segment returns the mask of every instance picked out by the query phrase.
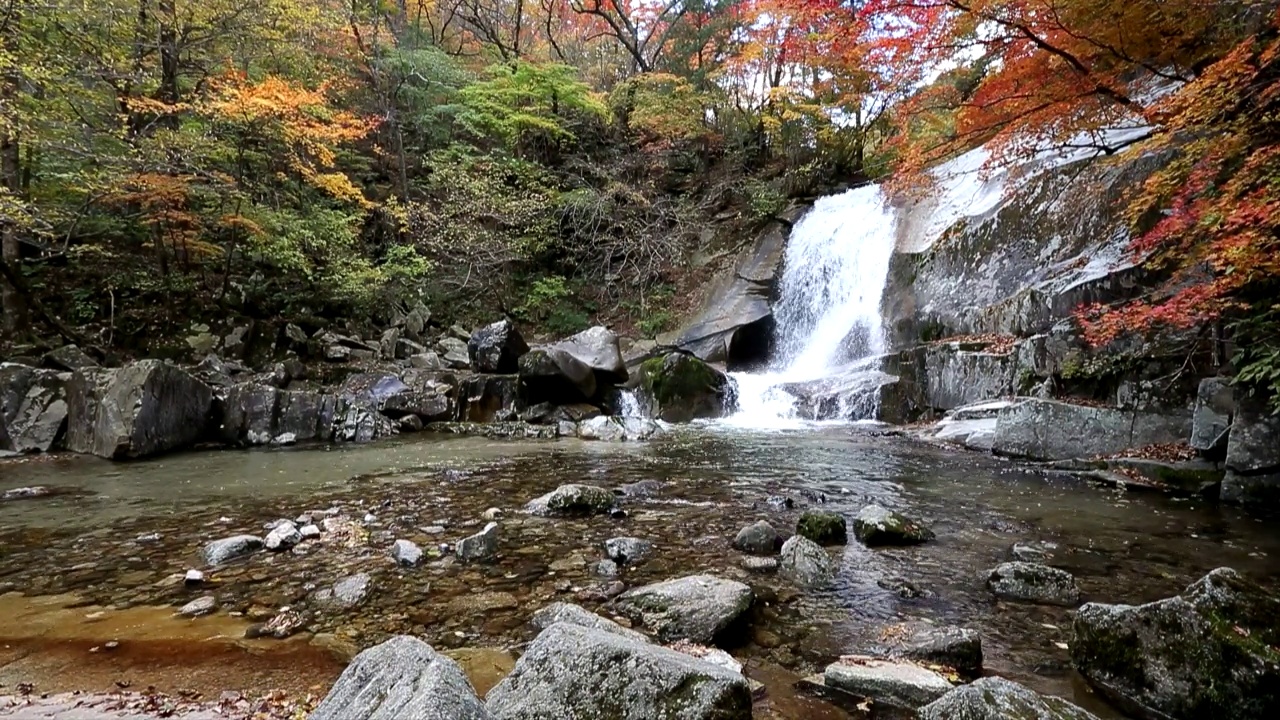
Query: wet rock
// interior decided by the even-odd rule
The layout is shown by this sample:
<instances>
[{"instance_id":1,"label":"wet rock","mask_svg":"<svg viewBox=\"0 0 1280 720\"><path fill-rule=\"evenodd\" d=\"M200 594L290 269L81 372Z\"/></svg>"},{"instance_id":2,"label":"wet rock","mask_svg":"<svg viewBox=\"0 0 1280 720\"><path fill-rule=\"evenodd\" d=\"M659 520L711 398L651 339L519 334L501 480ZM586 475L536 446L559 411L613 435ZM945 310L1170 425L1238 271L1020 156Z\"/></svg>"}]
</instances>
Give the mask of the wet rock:
<instances>
[{"instance_id":1,"label":"wet rock","mask_svg":"<svg viewBox=\"0 0 1280 720\"><path fill-rule=\"evenodd\" d=\"M890 591L902 598L909 599L931 596L930 592L921 588L912 582L903 578L895 577L887 577L877 579L876 584L881 588Z\"/></svg>"},{"instance_id":2,"label":"wet rock","mask_svg":"<svg viewBox=\"0 0 1280 720\"><path fill-rule=\"evenodd\" d=\"M600 416L581 421L576 428L576 433L579 438L586 440L595 440L609 442L646 441L663 434L663 428L656 422L647 418L624 418L613 416Z\"/></svg>"},{"instance_id":3,"label":"wet rock","mask_svg":"<svg viewBox=\"0 0 1280 720\"><path fill-rule=\"evenodd\" d=\"M186 571L183 577L183 581L185 585L190 586L198 585L204 582L205 576L203 572L193 569L191 569Z\"/></svg>"},{"instance_id":4,"label":"wet rock","mask_svg":"<svg viewBox=\"0 0 1280 720\"><path fill-rule=\"evenodd\" d=\"M367 598L372 586L372 577L366 573L358 573L346 577L338 581L329 589L317 591L314 596L315 601L321 605L336 609L348 609L358 606Z\"/></svg>"},{"instance_id":5,"label":"wet rock","mask_svg":"<svg viewBox=\"0 0 1280 720\"><path fill-rule=\"evenodd\" d=\"M1000 677L986 677L952 690L936 701L919 709L919 720L1009 720L1015 718L1022 720L1100 720L1095 715L1058 697L1041 695L1023 686Z\"/></svg>"},{"instance_id":6,"label":"wet rock","mask_svg":"<svg viewBox=\"0 0 1280 720\"><path fill-rule=\"evenodd\" d=\"M1221 488L1221 498L1224 502L1267 507L1280 507L1280 415L1273 414L1256 398L1241 403L1230 430L1226 456L1227 473Z\"/></svg>"},{"instance_id":7,"label":"wet rock","mask_svg":"<svg viewBox=\"0 0 1280 720\"><path fill-rule=\"evenodd\" d=\"M408 358L410 366L415 369L432 370L444 370L445 364L435 352L427 351L412 355Z\"/></svg>"},{"instance_id":8,"label":"wet rock","mask_svg":"<svg viewBox=\"0 0 1280 720\"><path fill-rule=\"evenodd\" d=\"M655 496L661 491L661 483L655 480L643 480L632 483L625 484L619 487L619 493L625 497L640 498L646 498Z\"/></svg>"},{"instance_id":9,"label":"wet rock","mask_svg":"<svg viewBox=\"0 0 1280 720\"><path fill-rule=\"evenodd\" d=\"M215 612L218 606L216 599L212 596L204 596L188 602L178 612L180 616L195 618Z\"/></svg>"},{"instance_id":10,"label":"wet rock","mask_svg":"<svg viewBox=\"0 0 1280 720\"><path fill-rule=\"evenodd\" d=\"M463 671L455 662L440 654L421 640L407 636L396 636L385 642L361 652L344 671L325 698L310 716L310 720L398 720L402 718L417 720L490 720L491 716L476 696Z\"/></svg>"},{"instance_id":11,"label":"wet rock","mask_svg":"<svg viewBox=\"0 0 1280 720\"><path fill-rule=\"evenodd\" d=\"M504 518L504 513L500 508L492 507L485 510L482 514L482 519L489 521L494 521Z\"/></svg>"},{"instance_id":12,"label":"wet rock","mask_svg":"<svg viewBox=\"0 0 1280 720\"><path fill-rule=\"evenodd\" d=\"M836 575L836 565L824 549L816 543L798 534L787 540L782 547L779 565L779 575L804 588L816 588L828 586Z\"/></svg>"},{"instance_id":13,"label":"wet rock","mask_svg":"<svg viewBox=\"0 0 1280 720\"><path fill-rule=\"evenodd\" d=\"M770 509L779 512L792 509L795 504L793 499L789 497L776 495L767 497L764 501L765 506Z\"/></svg>"},{"instance_id":14,"label":"wet rock","mask_svg":"<svg viewBox=\"0 0 1280 720\"><path fill-rule=\"evenodd\" d=\"M824 672L824 683L828 686L882 703L904 708L913 709L929 704L951 691L953 686L947 679L938 673L914 664L887 661L855 656L827 666Z\"/></svg>"},{"instance_id":15,"label":"wet rock","mask_svg":"<svg viewBox=\"0 0 1280 720\"><path fill-rule=\"evenodd\" d=\"M847 524L844 516L834 512L815 510L811 510L803 513L797 525L797 534L810 540L820 545L842 545L847 543Z\"/></svg>"},{"instance_id":16,"label":"wet rock","mask_svg":"<svg viewBox=\"0 0 1280 720\"><path fill-rule=\"evenodd\" d=\"M308 524L303 526L298 530L303 539L312 539L320 537L322 533L319 527L314 524Z\"/></svg>"},{"instance_id":17,"label":"wet rock","mask_svg":"<svg viewBox=\"0 0 1280 720\"><path fill-rule=\"evenodd\" d=\"M1080 593L1074 577L1066 571L1040 564L1015 561L1001 564L990 572L987 583L992 592L1001 597L1037 603L1067 606L1073 606L1078 603Z\"/></svg>"},{"instance_id":18,"label":"wet rock","mask_svg":"<svg viewBox=\"0 0 1280 720\"><path fill-rule=\"evenodd\" d=\"M555 349L568 353L581 363L593 370L600 384L606 385L625 383L629 376L620 350L618 336L603 326L596 326L583 331L571 337L550 345Z\"/></svg>"},{"instance_id":19,"label":"wet rock","mask_svg":"<svg viewBox=\"0 0 1280 720\"><path fill-rule=\"evenodd\" d=\"M272 551L284 551L290 549L302 541L303 537L295 524L291 521L285 520L276 525L267 535L263 543L266 549Z\"/></svg>"},{"instance_id":20,"label":"wet rock","mask_svg":"<svg viewBox=\"0 0 1280 720\"><path fill-rule=\"evenodd\" d=\"M1217 568L1177 596L1138 606L1088 603L1076 612L1071 653L1073 664L1092 686L1129 713L1144 718L1173 718L1180 720L1217 717L1250 720L1280 717L1280 614L1280 600L1229 568Z\"/></svg>"},{"instance_id":21,"label":"wet rock","mask_svg":"<svg viewBox=\"0 0 1280 720\"><path fill-rule=\"evenodd\" d=\"M639 632L623 627L615 622L591 612L577 605L569 603L553 603L533 613L531 624L539 630L544 630L557 623L567 623L594 630L612 633L639 642L648 642L648 638Z\"/></svg>"},{"instance_id":22,"label":"wet rock","mask_svg":"<svg viewBox=\"0 0 1280 720\"><path fill-rule=\"evenodd\" d=\"M1115 408L1078 405L1043 399L1027 399L999 411L992 449L998 454L1049 460L1107 455L1147 445L1185 442L1191 430L1190 412L1168 414Z\"/></svg>"},{"instance_id":23,"label":"wet rock","mask_svg":"<svg viewBox=\"0 0 1280 720\"><path fill-rule=\"evenodd\" d=\"M598 577L607 578L612 578L617 577L620 571L617 563L612 560L601 560L593 565L591 572Z\"/></svg>"},{"instance_id":24,"label":"wet rock","mask_svg":"<svg viewBox=\"0 0 1280 720\"><path fill-rule=\"evenodd\" d=\"M655 415L660 419L669 422L688 422L695 419L723 417L729 410L729 379L722 373L696 357L685 353L671 353L666 356L645 361L640 367L640 385L649 400L649 406L656 409Z\"/></svg>"},{"instance_id":25,"label":"wet rock","mask_svg":"<svg viewBox=\"0 0 1280 720\"><path fill-rule=\"evenodd\" d=\"M29 499L51 496L53 493L48 487L40 486L32 486L30 487L22 487L5 490L0 496L0 501L5 501Z\"/></svg>"},{"instance_id":26,"label":"wet rock","mask_svg":"<svg viewBox=\"0 0 1280 720\"><path fill-rule=\"evenodd\" d=\"M696 575L661 582L633 589L624 593L614 601L613 606L620 614L652 631L664 642L686 639L696 643L706 644L710 642L751 606L754 598L752 590L746 584L709 575Z\"/></svg>"},{"instance_id":27,"label":"wet rock","mask_svg":"<svg viewBox=\"0 0 1280 720\"><path fill-rule=\"evenodd\" d=\"M244 534L212 541L205 545L203 552L205 562L212 567L251 554L264 546L264 540L260 537Z\"/></svg>"},{"instance_id":28,"label":"wet rock","mask_svg":"<svg viewBox=\"0 0 1280 720\"><path fill-rule=\"evenodd\" d=\"M748 572L755 574L769 574L776 573L779 568L779 562L777 558L769 557L742 557L738 565Z\"/></svg>"},{"instance_id":29,"label":"wet rock","mask_svg":"<svg viewBox=\"0 0 1280 720\"><path fill-rule=\"evenodd\" d=\"M598 720L606 716L620 720L750 720L752 698L746 679L739 673L669 649L604 632L559 622L541 633L529 647L510 675L488 694L488 708L496 720Z\"/></svg>"},{"instance_id":30,"label":"wet rock","mask_svg":"<svg viewBox=\"0 0 1280 720\"><path fill-rule=\"evenodd\" d=\"M605 602L614 598L623 593L626 589L626 584L618 580L610 581L585 588L577 593L574 597L583 602Z\"/></svg>"},{"instance_id":31,"label":"wet rock","mask_svg":"<svg viewBox=\"0 0 1280 720\"><path fill-rule=\"evenodd\" d=\"M518 359L529 351L529 347L513 323L505 319L479 329L472 333L467 344L467 351L471 366L477 373L508 374L518 372Z\"/></svg>"},{"instance_id":32,"label":"wet rock","mask_svg":"<svg viewBox=\"0 0 1280 720\"><path fill-rule=\"evenodd\" d=\"M649 541L644 539L631 537L616 537L605 541L604 548L607 556L612 560L621 565L641 563L652 555L654 551L654 545Z\"/></svg>"},{"instance_id":33,"label":"wet rock","mask_svg":"<svg viewBox=\"0 0 1280 720\"><path fill-rule=\"evenodd\" d=\"M499 525L495 522L489 522L482 531L459 541L456 547L456 554L459 560L466 562L477 562L490 559L496 555L498 547L498 535Z\"/></svg>"},{"instance_id":34,"label":"wet rock","mask_svg":"<svg viewBox=\"0 0 1280 720\"><path fill-rule=\"evenodd\" d=\"M1236 406L1234 389L1229 378L1214 377L1201 379L1193 412L1190 445L1193 449L1207 453L1216 449L1225 451L1228 438L1228 432Z\"/></svg>"},{"instance_id":35,"label":"wet rock","mask_svg":"<svg viewBox=\"0 0 1280 720\"><path fill-rule=\"evenodd\" d=\"M983 664L983 654L981 637L978 631L957 626L935 626L924 623L911 623L886 627L880 634L883 644L873 649L879 655L950 667L965 676L974 677L981 675Z\"/></svg>"},{"instance_id":36,"label":"wet rock","mask_svg":"<svg viewBox=\"0 0 1280 720\"><path fill-rule=\"evenodd\" d=\"M854 521L854 535L867 546L886 545L907 545L923 543L935 537L932 531L915 521L896 512L890 511L878 505L870 505L862 509Z\"/></svg>"},{"instance_id":37,"label":"wet rock","mask_svg":"<svg viewBox=\"0 0 1280 720\"><path fill-rule=\"evenodd\" d=\"M156 360L144 360L114 369L84 367L73 374L67 390L67 449L113 459L145 457L189 446L196 441L204 430L213 399L210 387L174 364Z\"/></svg>"},{"instance_id":38,"label":"wet rock","mask_svg":"<svg viewBox=\"0 0 1280 720\"><path fill-rule=\"evenodd\" d=\"M532 501L526 505L526 511L536 515L587 515L608 513L614 505L615 497L611 491L599 487L581 484L569 484L560 486L555 490Z\"/></svg>"},{"instance_id":39,"label":"wet rock","mask_svg":"<svg viewBox=\"0 0 1280 720\"><path fill-rule=\"evenodd\" d=\"M397 539L393 545L390 552L392 558L399 565L405 567L413 567L419 564L423 556L423 552L419 546L409 540L401 539Z\"/></svg>"},{"instance_id":40,"label":"wet rock","mask_svg":"<svg viewBox=\"0 0 1280 720\"><path fill-rule=\"evenodd\" d=\"M40 370L13 363L0 363L0 451L19 453L51 451L63 439L68 415L67 388L67 374L49 370Z\"/></svg>"},{"instance_id":41,"label":"wet rock","mask_svg":"<svg viewBox=\"0 0 1280 720\"><path fill-rule=\"evenodd\" d=\"M526 396L531 403L549 402L559 405L588 400L596 396L597 390L596 377L592 369L567 352L553 348L534 348L520 357L518 361L518 372Z\"/></svg>"},{"instance_id":42,"label":"wet rock","mask_svg":"<svg viewBox=\"0 0 1280 720\"><path fill-rule=\"evenodd\" d=\"M461 422L487 423L502 422L514 420L524 408L517 376L476 375L467 378L459 385L458 417Z\"/></svg>"},{"instance_id":43,"label":"wet rock","mask_svg":"<svg viewBox=\"0 0 1280 720\"><path fill-rule=\"evenodd\" d=\"M761 520L740 530L731 544L735 549L749 554L766 556L774 554L777 549L780 538L775 528L769 522Z\"/></svg>"},{"instance_id":44,"label":"wet rock","mask_svg":"<svg viewBox=\"0 0 1280 720\"><path fill-rule=\"evenodd\" d=\"M1018 541L1011 548L1010 553L1014 560L1022 562L1046 564L1055 556L1060 547L1057 543L1046 541Z\"/></svg>"}]
</instances>

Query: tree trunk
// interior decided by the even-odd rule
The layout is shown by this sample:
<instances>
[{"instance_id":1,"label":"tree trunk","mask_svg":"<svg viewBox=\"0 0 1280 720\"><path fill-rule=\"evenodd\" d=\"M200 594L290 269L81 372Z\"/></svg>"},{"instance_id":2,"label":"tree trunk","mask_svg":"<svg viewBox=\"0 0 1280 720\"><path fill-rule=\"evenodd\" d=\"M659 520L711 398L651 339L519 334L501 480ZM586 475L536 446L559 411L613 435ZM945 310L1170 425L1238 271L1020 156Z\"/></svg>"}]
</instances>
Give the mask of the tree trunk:
<instances>
[{"instance_id":1,"label":"tree trunk","mask_svg":"<svg viewBox=\"0 0 1280 720\"><path fill-rule=\"evenodd\" d=\"M19 139L16 128L17 117L0 118L0 170L0 191L21 198L23 187ZM4 279L0 279L0 309L3 313L3 329L5 337L12 338L27 328L27 313L25 297L7 272ZM0 263L17 275L20 257L19 230L16 219L0 219ZM0 79L0 112L16 113L16 102L19 90L19 80L16 67L11 66L7 75ZM14 46L12 34L17 32L16 17L10 16L5 24L6 31L2 40L2 47L7 53Z\"/></svg>"}]
</instances>

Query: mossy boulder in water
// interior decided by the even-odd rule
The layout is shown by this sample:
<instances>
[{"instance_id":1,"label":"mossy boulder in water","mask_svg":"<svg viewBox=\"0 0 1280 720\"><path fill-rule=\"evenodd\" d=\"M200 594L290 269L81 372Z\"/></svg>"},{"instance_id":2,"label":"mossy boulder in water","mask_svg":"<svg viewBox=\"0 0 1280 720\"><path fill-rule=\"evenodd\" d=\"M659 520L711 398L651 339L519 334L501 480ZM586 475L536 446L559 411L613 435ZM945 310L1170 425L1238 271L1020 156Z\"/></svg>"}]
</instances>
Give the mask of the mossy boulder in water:
<instances>
[{"instance_id":1,"label":"mossy boulder in water","mask_svg":"<svg viewBox=\"0 0 1280 720\"><path fill-rule=\"evenodd\" d=\"M847 523L845 518L837 513L826 511L806 511L801 517L797 526L797 534L820 545L840 545L847 544Z\"/></svg>"},{"instance_id":2,"label":"mossy boulder in water","mask_svg":"<svg viewBox=\"0 0 1280 720\"><path fill-rule=\"evenodd\" d=\"M933 532L916 521L878 505L871 505L862 509L854 521L854 530L856 537L868 546L885 545L908 545L924 543L935 537Z\"/></svg>"},{"instance_id":3,"label":"mossy boulder in water","mask_svg":"<svg viewBox=\"0 0 1280 720\"><path fill-rule=\"evenodd\" d=\"M640 385L652 401L651 406L656 408L657 417L668 422L688 422L695 419L721 417L731 409L728 398L730 382L726 375L694 356L674 351L661 358L653 358L640 366Z\"/></svg>"},{"instance_id":4,"label":"mossy boulder in water","mask_svg":"<svg viewBox=\"0 0 1280 720\"><path fill-rule=\"evenodd\" d=\"M1036 563L1015 561L1001 564L991 571L987 580L988 587L999 597L1036 603L1066 606L1073 606L1079 602L1080 591L1073 576L1067 571Z\"/></svg>"},{"instance_id":5,"label":"mossy boulder in water","mask_svg":"<svg viewBox=\"0 0 1280 720\"><path fill-rule=\"evenodd\" d=\"M1280 717L1280 601L1229 568L1219 568L1188 587L1181 595L1138 606L1089 603L1079 608L1073 626L1075 638L1071 645L1072 662L1090 684L1133 716L1155 719L1229 718L1244 720Z\"/></svg>"},{"instance_id":6,"label":"mossy boulder in water","mask_svg":"<svg viewBox=\"0 0 1280 720\"><path fill-rule=\"evenodd\" d=\"M536 515L590 515L606 513L611 510L615 502L615 496L612 491L599 487L581 484L569 484L560 486L553 491L531 501L526 506L526 511Z\"/></svg>"}]
</instances>

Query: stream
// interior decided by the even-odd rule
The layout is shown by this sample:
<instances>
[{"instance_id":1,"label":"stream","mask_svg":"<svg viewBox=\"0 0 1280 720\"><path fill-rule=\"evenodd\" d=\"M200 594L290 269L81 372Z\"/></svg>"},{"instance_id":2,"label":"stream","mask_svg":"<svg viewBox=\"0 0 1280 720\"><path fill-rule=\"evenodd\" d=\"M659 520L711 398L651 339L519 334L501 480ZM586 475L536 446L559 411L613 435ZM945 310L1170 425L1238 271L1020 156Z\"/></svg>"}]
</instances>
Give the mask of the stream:
<instances>
[{"instance_id":1,"label":"stream","mask_svg":"<svg viewBox=\"0 0 1280 720\"><path fill-rule=\"evenodd\" d=\"M623 535L647 538L658 548L652 560L621 571L627 587L705 571L750 583L760 598L748 624L725 643L769 689L772 702L758 718L850 718L848 714L789 691L794 680L871 643L891 624L913 619L970 626L982 632L987 671L1072 700L1106 717L1122 717L1093 697L1069 669L1070 609L999 601L985 589L985 575L1019 540L1057 543L1051 562L1075 573L1086 601L1140 603L1172 595L1214 567L1231 566L1270 588L1280 587L1280 533L1276 523L1193 500L1103 488L992 457L930 446L857 424L818 424L782 431L745 430L725 423L687 426L649 444L490 440L425 434L377 444L248 451L193 452L122 465L67 454L0 464L0 490L46 485L50 496L0 502L0 685L32 682L41 692L108 691L122 684L217 696L222 689L324 693L351 653L400 632L459 652L482 693L534 632L526 623L536 609L559 599L598 609L610 579L591 575L607 538ZM729 543L740 528L762 518L790 533L803 509L819 506L851 517L872 501L921 519L937 533L936 541L917 547L869 550L855 541L841 549L838 580L829 591L799 592L777 576L748 575ZM305 542L288 553L257 552L243 561L205 570L198 553L206 541L241 533L264 534L264 523L301 514L350 517L360 532ZM526 501L570 481L646 492L619 498L626 517L542 518L520 512ZM494 563L463 565L437 550L479 530L488 507L500 508L500 555ZM321 609L312 593L355 571L372 575L372 590L361 606L345 610ZM313 610L302 630L286 640L243 638L245 630L285 607ZM420 568L399 568L387 552L397 538L414 540L431 556ZM208 593L219 601L216 614L195 619L177 617L177 607ZM202 587L186 587L181 575L194 567L208 572Z\"/></svg>"}]
</instances>

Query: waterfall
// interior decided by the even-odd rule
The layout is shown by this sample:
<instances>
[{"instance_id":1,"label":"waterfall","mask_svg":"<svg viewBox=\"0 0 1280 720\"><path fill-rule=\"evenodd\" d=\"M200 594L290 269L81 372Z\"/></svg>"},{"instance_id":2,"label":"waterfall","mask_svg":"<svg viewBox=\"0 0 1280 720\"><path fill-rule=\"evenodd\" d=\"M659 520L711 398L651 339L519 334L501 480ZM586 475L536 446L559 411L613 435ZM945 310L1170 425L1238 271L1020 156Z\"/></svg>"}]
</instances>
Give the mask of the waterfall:
<instances>
[{"instance_id":1,"label":"waterfall","mask_svg":"<svg viewBox=\"0 0 1280 720\"><path fill-rule=\"evenodd\" d=\"M868 373L879 374L864 361L886 351L880 304L895 243L896 217L876 184L819 199L792 229L784 256L779 288L780 298L775 307L775 353L766 371L758 373L733 373L738 411L725 422L746 427L782 427L800 424L805 419L831 418L856 419L875 416L874 404L868 407L864 390Z\"/></svg>"},{"instance_id":2,"label":"waterfall","mask_svg":"<svg viewBox=\"0 0 1280 720\"><path fill-rule=\"evenodd\" d=\"M641 406L638 396L633 390L623 388L618 390L615 402L616 403L615 414L620 417L627 418L644 418L649 416Z\"/></svg>"}]
</instances>

